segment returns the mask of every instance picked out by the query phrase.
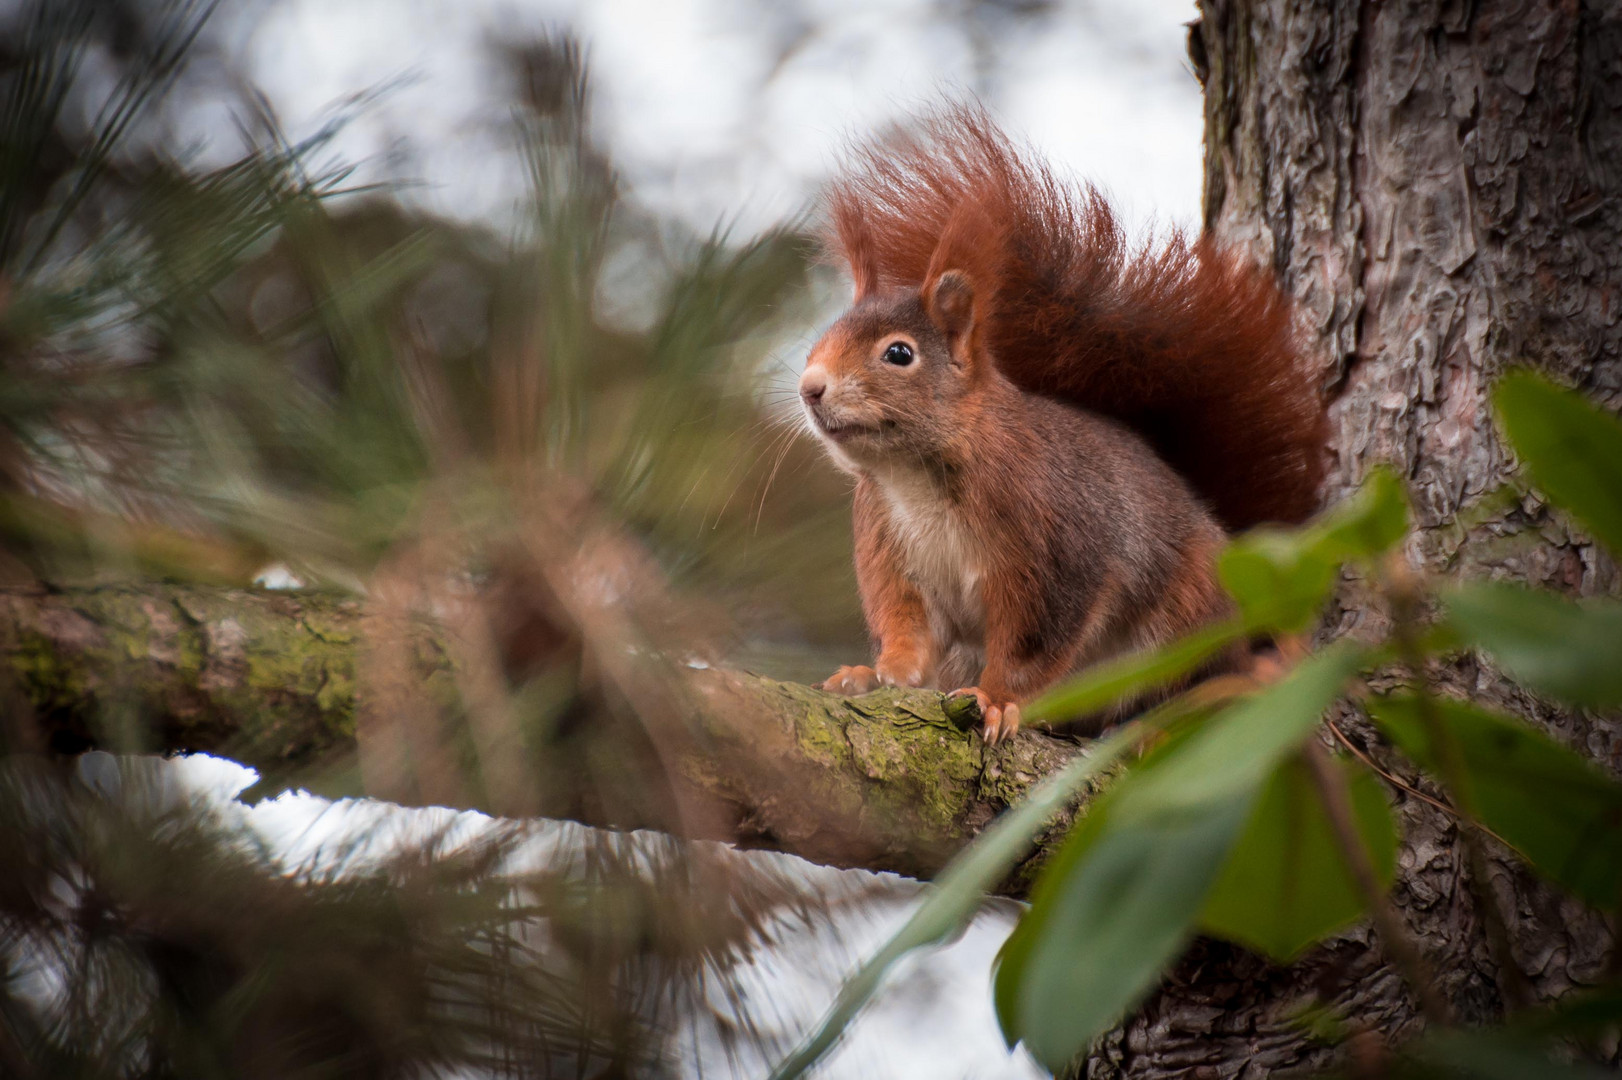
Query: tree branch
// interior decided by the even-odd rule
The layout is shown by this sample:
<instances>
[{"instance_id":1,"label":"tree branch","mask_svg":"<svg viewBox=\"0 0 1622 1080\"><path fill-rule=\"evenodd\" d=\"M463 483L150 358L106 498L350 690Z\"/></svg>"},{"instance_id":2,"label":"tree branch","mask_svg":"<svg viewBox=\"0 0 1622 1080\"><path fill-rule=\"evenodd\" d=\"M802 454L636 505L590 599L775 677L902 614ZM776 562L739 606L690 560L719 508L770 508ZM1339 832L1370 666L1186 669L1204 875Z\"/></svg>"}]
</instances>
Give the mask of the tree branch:
<instances>
[{"instance_id":1,"label":"tree branch","mask_svg":"<svg viewBox=\"0 0 1622 1080\"><path fill-rule=\"evenodd\" d=\"M500 801L486 796L476 774L477 754L453 751L473 739L455 719L456 648L444 648L444 630L416 624L422 696L445 718L440 737L455 765L473 777L447 797L443 783L428 796L411 785L380 791L362 778L369 719L359 604L325 595L158 584L68 590L0 591L0 673L8 681L7 746L70 753L93 749L220 753L261 771L256 796L295 786L333 795L369 793L407 803L434 801L502 813ZM595 825L645 827L791 852L818 862L930 876L1007 805L1080 752L1077 742L1025 731L1002 746L986 748L966 716L948 716L938 692L886 690L852 700L738 671L684 668L682 699L691 715L655 740L673 814L648 810L649 801L621 806L578 790L559 792L560 777L577 776L617 745L525 732L538 787L549 788L534 810ZM1021 894L1046 845L1004 887ZM1061 835L1069 817L1057 823L1048 844Z\"/></svg>"}]
</instances>

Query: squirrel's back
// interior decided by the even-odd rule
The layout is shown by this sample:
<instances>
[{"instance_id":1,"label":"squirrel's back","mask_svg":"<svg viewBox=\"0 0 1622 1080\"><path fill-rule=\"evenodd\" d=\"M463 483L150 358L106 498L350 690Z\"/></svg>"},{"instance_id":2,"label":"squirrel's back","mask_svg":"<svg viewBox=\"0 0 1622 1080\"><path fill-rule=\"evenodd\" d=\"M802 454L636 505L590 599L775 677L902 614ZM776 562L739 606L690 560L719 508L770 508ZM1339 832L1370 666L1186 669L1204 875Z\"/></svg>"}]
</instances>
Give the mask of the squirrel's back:
<instances>
[{"instance_id":1,"label":"squirrel's back","mask_svg":"<svg viewBox=\"0 0 1622 1080\"><path fill-rule=\"evenodd\" d=\"M1067 185L1019 150L977 109L958 106L861 150L830 192L830 246L849 263L859 291L922 286L933 268L958 267L984 291L983 342L999 367L1016 385L1116 418L1142 434L1161 457L1184 477L1230 532L1268 521L1299 522L1314 512L1324 467L1327 426L1323 397L1295 339L1292 307L1269 277L1203 239L1191 241L1176 231L1160 246L1133 245L1105 200L1092 187Z\"/></svg>"}]
</instances>

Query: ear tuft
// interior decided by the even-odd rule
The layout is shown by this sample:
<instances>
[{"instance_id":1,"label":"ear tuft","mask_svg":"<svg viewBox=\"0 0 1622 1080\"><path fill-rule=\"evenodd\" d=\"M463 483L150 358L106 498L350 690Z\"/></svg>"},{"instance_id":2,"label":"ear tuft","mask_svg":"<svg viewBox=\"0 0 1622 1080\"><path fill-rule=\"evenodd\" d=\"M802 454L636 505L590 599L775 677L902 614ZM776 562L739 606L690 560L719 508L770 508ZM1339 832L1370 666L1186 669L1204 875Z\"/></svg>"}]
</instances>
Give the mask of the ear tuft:
<instances>
[{"instance_id":1,"label":"ear tuft","mask_svg":"<svg viewBox=\"0 0 1622 1080\"><path fill-rule=\"evenodd\" d=\"M854 286L854 298L857 302L877 292L879 275L876 254L868 243L863 242L853 245L849 252L849 264Z\"/></svg>"},{"instance_id":2,"label":"ear tuft","mask_svg":"<svg viewBox=\"0 0 1622 1080\"><path fill-rule=\"evenodd\" d=\"M877 292L880 273L880 260L873 232L860 207L847 201L836 205L834 219L834 234L837 239L837 249L843 256L847 264L853 281L855 293L854 299L858 302Z\"/></svg>"},{"instance_id":3,"label":"ear tuft","mask_svg":"<svg viewBox=\"0 0 1622 1080\"><path fill-rule=\"evenodd\" d=\"M969 332L973 325L974 291L968 276L960 270L952 269L941 273L926 291L925 306L931 317L951 339L961 338Z\"/></svg>"}]
</instances>

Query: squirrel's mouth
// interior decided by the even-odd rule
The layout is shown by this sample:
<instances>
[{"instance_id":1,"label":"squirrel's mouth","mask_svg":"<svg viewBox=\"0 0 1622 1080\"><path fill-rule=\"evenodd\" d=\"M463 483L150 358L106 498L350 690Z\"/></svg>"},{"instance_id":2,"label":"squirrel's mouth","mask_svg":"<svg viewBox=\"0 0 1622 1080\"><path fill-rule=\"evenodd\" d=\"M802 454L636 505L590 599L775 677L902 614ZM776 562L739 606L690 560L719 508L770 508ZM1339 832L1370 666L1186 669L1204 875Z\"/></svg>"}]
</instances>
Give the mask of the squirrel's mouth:
<instances>
[{"instance_id":1,"label":"squirrel's mouth","mask_svg":"<svg viewBox=\"0 0 1622 1080\"><path fill-rule=\"evenodd\" d=\"M806 412L817 433L835 441L839 441L865 434L875 433L880 425L860 422L845 418L830 416L824 409L813 404L807 407Z\"/></svg>"},{"instance_id":2,"label":"squirrel's mouth","mask_svg":"<svg viewBox=\"0 0 1622 1080\"><path fill-rule=\"evenodd\" d=\"M876 435L885 424L866 424L847 421L832 421L819 416L814 419L820 433L828 438L837 442L868 435Z\"/></svg>"},{"instance_id":3,"label":"squirrel's mouth","mask_svg":"<svg viewBox=\"0 0 1622 1080\"><path fill-rule=\"evenodd\" d=\"M871 426L847 423L837 424L819 421L819 426L823 434L832 439L839 441L867 434L875 433L877 428Z\"/></svg>"},{"instance_id":4,"label":"squirrel's mouth","mask_svg":"<svg viewBox=\"0 0 1622 1080\"><path fill-rule=\"evenodd\" d=\"M894 420L883 417L856 417L848 414L840 415L844 410L832 409L825 403L807 403L805 409L809 424L816 434L833 442L839 443L870 436L876 436L895 426Z\"/></svg>"}]
</instances>

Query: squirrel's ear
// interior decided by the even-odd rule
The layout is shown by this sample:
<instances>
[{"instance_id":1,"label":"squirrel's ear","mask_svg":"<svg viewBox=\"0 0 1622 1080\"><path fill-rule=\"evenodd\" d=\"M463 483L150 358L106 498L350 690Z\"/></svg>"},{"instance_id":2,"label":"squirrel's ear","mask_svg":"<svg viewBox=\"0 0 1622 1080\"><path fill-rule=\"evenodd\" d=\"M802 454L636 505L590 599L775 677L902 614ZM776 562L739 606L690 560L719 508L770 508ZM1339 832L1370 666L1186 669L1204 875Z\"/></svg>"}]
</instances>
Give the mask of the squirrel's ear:
<instances>
[{"instance_id":1,"label":"squirrel's ear","mask_svg":"<svg viewBox=\"0 0 1622 1080\"><path fill-rule=\"evenodd\" d=\"M926 290L924 299L926 310L952 343L955 353L960 342L966 341L973 327L974 309L974 291L968 276L960 270L951 269L941 273Z\"/></svg>"}]
</instances>

